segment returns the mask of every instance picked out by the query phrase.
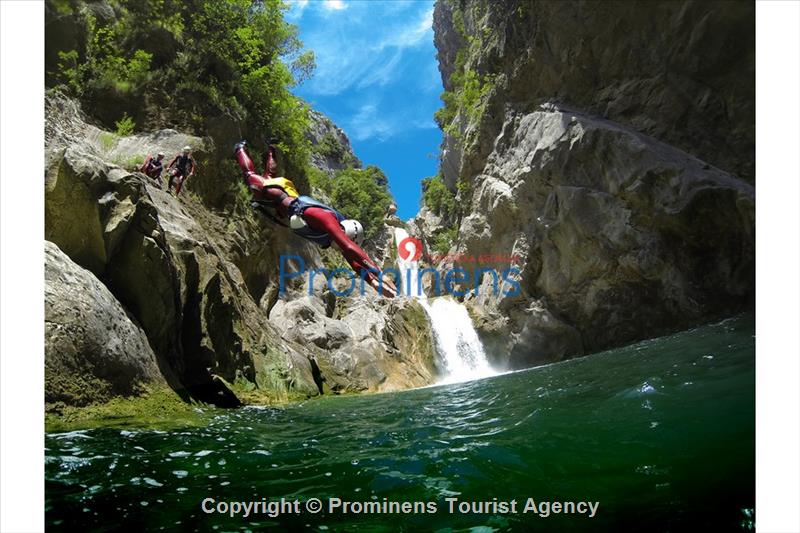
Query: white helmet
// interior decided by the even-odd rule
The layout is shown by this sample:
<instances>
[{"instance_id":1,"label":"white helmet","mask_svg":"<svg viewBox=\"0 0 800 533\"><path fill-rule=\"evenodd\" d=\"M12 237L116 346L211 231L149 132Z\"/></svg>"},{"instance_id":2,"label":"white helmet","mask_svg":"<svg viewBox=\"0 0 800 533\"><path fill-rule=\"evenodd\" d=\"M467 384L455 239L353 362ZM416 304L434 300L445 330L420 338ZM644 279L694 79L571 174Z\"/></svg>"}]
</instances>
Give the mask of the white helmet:
<instances>
[{"instance_id":1,"label":"white helmet","mask_svg":"<svg viewBox=\"0 0 800 533\"><path fill-rule=\"evenodd\" d=\"M191 150L191 147L187 145L183 147L182 151L184 154L188 154Z\"/></svg>"},{"instance_id":2,"label":"white helmet","mask_svg":"<svg viewBox=\"0 0 800 533\"><path fill-rule=\"evenodd\" d=\"M363 242L364 238L364 231L362 226L360 222L356 220L352 219L348 219L341 222L340 224L349 238L359 245Z\"/></svg>"}]
</instances>

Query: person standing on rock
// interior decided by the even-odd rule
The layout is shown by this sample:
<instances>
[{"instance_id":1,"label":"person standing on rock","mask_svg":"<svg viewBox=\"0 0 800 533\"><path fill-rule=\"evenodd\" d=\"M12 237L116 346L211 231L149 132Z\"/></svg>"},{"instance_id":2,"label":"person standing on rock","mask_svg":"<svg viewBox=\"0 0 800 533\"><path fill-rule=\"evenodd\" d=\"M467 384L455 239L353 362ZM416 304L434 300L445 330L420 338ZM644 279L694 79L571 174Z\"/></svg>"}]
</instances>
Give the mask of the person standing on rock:
<instances>
[{"instance_id":1,"label":"person standing on rock","mask_svg":"<svg viewBox=\"0 0 800 533\"><path fill-rule=\"evenodd\" d=\"M164 157L164 152L158 152L156 159L149 155L140 168L139 171L156 181L157 185L161 188L161 174L163 170L163 165L162 161Z\"/></svg>"},{"instance_id":2,"label":"person standing on rock","mask_svg":"<svg viewBox=\"0 0 800 533\"><path fill-rule=\"evenodd\" d=\"M168 166L167 169L169 175L168 190L171 194L173 184L175 184L175 195L178 196L185 181L190 178L194 174L196 167L195 161L191 154L191 146L184 146L182 150L172 161Z\"/></svg>"},{"instance_id":3,"label":"person standing on rock","mask_svg":"<svg viewBox=\"0 0 800 533\"><path fill-rule=\"evenodd\" d=\"M245 149L246 141L241 141L234 146L234 155L244 174L245 181L253 196L253 206L274 221L291 229L297 234L324 248L334 243L354 271L385 297L395 297L398 291L391 280L382 275L380 270L359 245L363 240L363 228L358 221L348 219L331 207L309 197L299 195L292 182L284 177L277 177L276 149L271 141L268 145L264 176L257 174L253 163Z\"/></svg>"}]
</instances>

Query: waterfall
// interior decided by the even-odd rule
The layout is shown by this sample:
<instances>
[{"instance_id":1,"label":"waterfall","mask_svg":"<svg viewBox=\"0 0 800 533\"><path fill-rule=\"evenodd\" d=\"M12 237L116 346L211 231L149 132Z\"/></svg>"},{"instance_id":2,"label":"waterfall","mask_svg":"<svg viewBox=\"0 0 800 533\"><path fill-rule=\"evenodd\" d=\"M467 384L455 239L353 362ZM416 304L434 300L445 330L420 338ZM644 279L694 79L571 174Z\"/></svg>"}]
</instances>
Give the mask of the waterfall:
<instances>
[{"instance_id":1,"label":"waterfall","mask_svg":"<svg viewBox=\"0 0 800 533\"><path fill-rule=\"evenodd\" d=\"M401 277L401 293L412 298L417 298L430 319L437 353L445 374L439 383L452 383L473 380L497 374L488 363L484 349L465 306L450 297L441 297L428 300L420 284L417 259L421 249L417 250L420 242L410 238L404 228L395 228L395 241L398 252L397 264Z\"/></svg>"}]
</instances>

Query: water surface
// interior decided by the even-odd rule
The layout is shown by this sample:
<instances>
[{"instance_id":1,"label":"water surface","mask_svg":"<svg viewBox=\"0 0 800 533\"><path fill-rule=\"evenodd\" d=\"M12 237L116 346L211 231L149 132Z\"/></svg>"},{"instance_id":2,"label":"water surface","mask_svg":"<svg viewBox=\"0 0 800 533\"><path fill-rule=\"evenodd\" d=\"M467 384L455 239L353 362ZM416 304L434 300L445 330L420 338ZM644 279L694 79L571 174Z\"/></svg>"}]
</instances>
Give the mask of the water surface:
<instances>
[{"instance_id":1,"label":"water surface","mask_svg":"<svg viewBox=\"0 0 800 533\"><path fill-rule=\"evenodd\" d=\"M46 519L49 530L79 529L109 531L117 529L251 531L269 528L366 531L435 529L542 530L677 531L704 527L725 530L749 529L754 505L755 433L754 329L752 317L747 316L571 361L471 382L380 395L324 398L282 408L225 410L207 409L203 426L168 430L104 428L46 435ZM207 497L217 501L338 497L350 501L431 501L439 505L436 514L359 515L331 513L235 518L202 512L201 503ZM600 501L597 516L486 513L462 515L447 513L448 496L464 501L482 500L555 501Z\"/></svg>"}]
</instances>

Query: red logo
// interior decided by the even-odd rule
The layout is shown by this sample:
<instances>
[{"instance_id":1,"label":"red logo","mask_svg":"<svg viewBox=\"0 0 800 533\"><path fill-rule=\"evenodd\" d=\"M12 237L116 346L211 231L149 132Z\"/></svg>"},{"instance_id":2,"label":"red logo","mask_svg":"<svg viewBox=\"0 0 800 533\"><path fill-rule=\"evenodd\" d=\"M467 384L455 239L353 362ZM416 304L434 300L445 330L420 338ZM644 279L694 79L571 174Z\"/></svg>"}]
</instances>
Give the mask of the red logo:
<instances>
[{"instance_id":1,"label":"red logo","mask_svg":"<svg viewBox=\"0 0 800 533\"><path fill-rule=\"evenodd\" d=\"M407 237L398 244L398 255L404 260L417 261L422 252L422 244L420 240L413 237ZM409 251L409 244L414 249Z\"/></svg>"}]
</instances>

